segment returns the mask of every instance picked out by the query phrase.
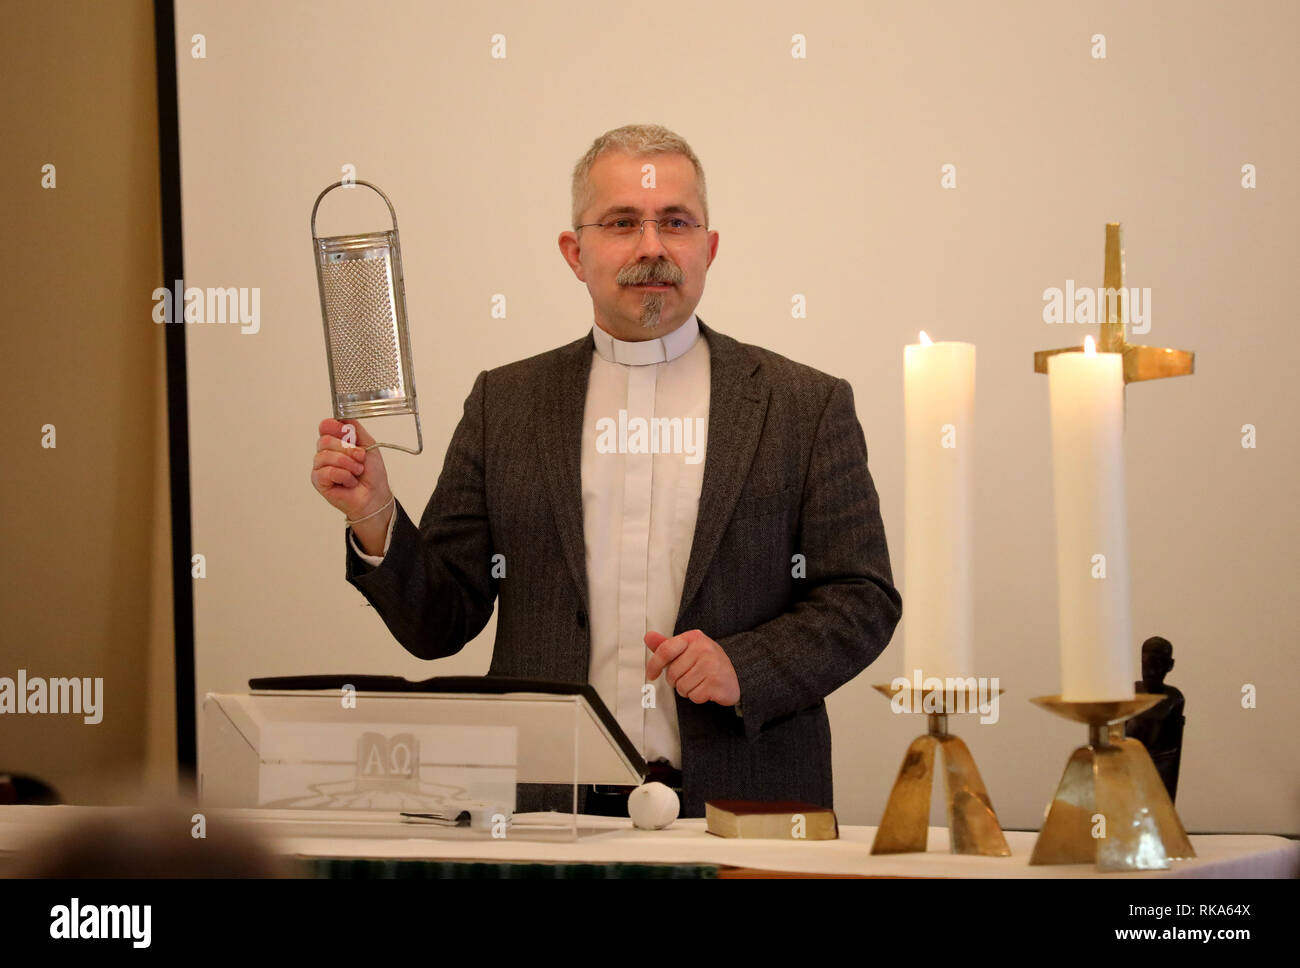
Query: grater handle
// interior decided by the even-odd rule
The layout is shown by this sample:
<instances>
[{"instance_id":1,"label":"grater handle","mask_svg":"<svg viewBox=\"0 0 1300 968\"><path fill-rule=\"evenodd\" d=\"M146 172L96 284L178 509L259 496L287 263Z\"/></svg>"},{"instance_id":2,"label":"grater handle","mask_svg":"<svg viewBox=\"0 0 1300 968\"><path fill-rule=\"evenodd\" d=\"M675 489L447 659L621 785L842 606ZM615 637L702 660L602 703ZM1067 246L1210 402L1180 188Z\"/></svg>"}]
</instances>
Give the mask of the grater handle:
<instances>
[{"instance_id":1,"label":"grater handle","mask_svg":"<svg viewBox=\"0 0 1300 968\"><path fill-rule=\"evenodd\" d=\"M364 448L367 451L382 447L386 447L417 455L421 454L423 449L422 434L420 418L418 411L413 411L417 432L417 447L414 449L395 443L381 442L377 442Z\"/></svg>"},{"instance_id":2,"label":"grater handle","mask_svg":"<svg viewBox=\"0 0 1300 968\"><path fill-rule=\"evenodd\" d=\"M348 185L363 185L375 191L384 201L388 208L392 222L393 231L397 232L397 221L395 211L387 195L375 185L369 182L361 180L355 180ZM344 185L343 180L334 183L323 190L318 196L313 206L311 218L311 229L313 240L317 239L315 224L318 207L325 195L331 191Z\"/></svg>"}]
</instances>

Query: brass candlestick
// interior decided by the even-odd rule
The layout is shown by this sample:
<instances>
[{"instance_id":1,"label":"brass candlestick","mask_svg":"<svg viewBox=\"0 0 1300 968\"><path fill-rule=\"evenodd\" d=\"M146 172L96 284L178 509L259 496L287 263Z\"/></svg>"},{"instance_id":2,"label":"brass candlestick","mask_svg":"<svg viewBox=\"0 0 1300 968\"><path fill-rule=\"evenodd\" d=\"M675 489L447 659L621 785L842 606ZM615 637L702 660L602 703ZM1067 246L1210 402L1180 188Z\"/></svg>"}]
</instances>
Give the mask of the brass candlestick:
<instances>
[{"instance_id":1,"label":"brass candlestick","mask_svg":"<svg viewBox=\"0 0 1300 968\"><path fill-rule=\"evenodd\" d=\"M1066 702L1059 696L1039 697L1031 701L1051 712L1089 725L1089 743L1072 754L1032 852L1031 865L1095 863L1100 871L1123 871L1168 868L1168 860L1196 856L1146 748L1137 740L1125 737L1113 728L1159 701L1162 696L1142 693L1130 700L1106 702ZM1104 276L1106 306L1095 350L1122 354L1123 384L1194 373L1194 354L1189 351L1129 344L1126 339L1123 297L1124 277L1124 252L1119 222L1106 224ZM1035 372L1048 373L1048 359L1056 353L1081 351L1079 346L1035 352ZM1094 830L1104 830L1104 835L1094 836Z\"/></svg>"},{"instance_id":2,"label":"brass candlestick","mask_svg":"<svg viewBox=\"0 0 1300 968\"><path fill-rule=\"evenodd\" d=\"M1168 869L1170 859L1194 858L1194 851L1150 757L1140 740L1123 737L1121 723L1161 701L1161 695L1140 692L1131 700L1087 702L1063 701L1060 696L1037 697L1030 701L1055 714L1089 725L1089 742L1072 753L1029 859L1031 865L1094 863L1103 872Z\"/></svg>"},{"instance_id":3,"label":"brass candlestick","mask_svg":"<svg viewBox=\"0 0 1300 968\"><path fill-rule=\"evenodd\" d=\"M905 755L872 846L872 854L888 854L925 851L927 846L934 764L936 749L943 759L951 853L1010 857L1009 848L976 765L964 741L948 732L948 714L976 711L976 689L944 690L927 689L918 694L912 687L890 684L873 687L891 700L902 690L911 691L914 702L920 696L919 708L912 708L913 713L938 706L942 712L927 712L928 732L912 741Z\"/></svg>"}]
</instances>

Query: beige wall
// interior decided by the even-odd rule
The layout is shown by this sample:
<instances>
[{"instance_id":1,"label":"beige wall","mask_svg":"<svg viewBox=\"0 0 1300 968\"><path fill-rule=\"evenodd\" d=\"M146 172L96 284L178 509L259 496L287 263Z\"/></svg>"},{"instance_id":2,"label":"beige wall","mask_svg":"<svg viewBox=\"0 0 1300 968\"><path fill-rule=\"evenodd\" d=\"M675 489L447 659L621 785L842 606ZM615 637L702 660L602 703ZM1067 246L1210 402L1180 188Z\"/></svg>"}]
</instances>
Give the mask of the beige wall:
<instances>
[{"instance_id":1,"label":"beige wall","mask_svg":"<svg viewBox=\"0 0 1300 968\"><path fill-rule=\"evenodd\" d=\"M0 676L103 677L103 722L92 726L72 714L0 717L0 769L34 775L53 785L68 802L101 803L132 798L143 781L175 786L175 736L164 366L162 330L150 322L151 291L162 276L153 13L149 0L110 3L25 1L7 4L0 48L3 77L3 262L6 278L2 393L9 464L0 529ZM41 188L42 165L56 165L56 188ZM55 425L57 447L41 447L44 424Z\"/></svg>"},{"instance_id":2,"label":"beige wall","mask_svg":"<svg viewBox=\"0 0 1300 968\"><path fill-rule=\"evenodd\" d=\"M261 287L262 324L256 336L225 326L190 327L190 364L196 549L208 555L208 577L195 585L198 691L242 689L249 675L363 671L419 677L487 671L495 621L458 656L429 664L408 656L343 577L343 524L308 483L317 422L328 413L328 386L307 223L313 198L349 164L390 193L400 218L413 348L427 450L418 457L386 452L390 481L414 518L424 509L475 373L572 341L592 324L591 298L562 262L554 241L568 219L570 168L598 133L629 122L661 122L686 137L705 164L719 249L698 312L711 326L851 381L898 578L903 579L902 353L919 331L977 344L976 657L1007 691L996 726L960 721L1005 825L1036 828L1081 728L1040 711L1028 699L1060 691L1047 379L1032 372L1033 351L1083 341L1080 331L1042 322L1044 288L1100 284L1105 222L1124 223L1129 284L1153 289L1151 331L1137 341L1197 351L1196 376L1129 387L1127 421L1129 529L1135 636L1170 638L1189 715L1178 806L1192 830L1300 831L1300 769L1288 700L1298 687L1294 486L1300 458L1290 424L1300 407L1294 364L1295 298L1290 280L1300 259L1294 50L1300 10L1294 2L1012 3L657 3L652 10L584 0L563 4L382 3L383 16L359 18L347 0L307 4L184 0L178 6L185 243L191 285ZM847 823L876 823L907 744L920 728L870 689L901 671L902 632L877 663L829 699L839 816ZM385 225L382 204L364 191L322 205L322 235ZM1259 447L1240 447L1242 424L1258 426ZM1244 163L1258 167L1258 188L1240 186ZM940 167L956 165L957 188L941 188ZM806 36L807 58L791 58L791 35ZM1106 59L1091 57L1093 34L1107 36ZM193 34L206 38L206 58L188 56ZM807 297L807 318L791 317L793 295ZM1246 684L1259 689L1256 708L1240 705ZM507 298L507 318L493 318L493 295Z\"/></svg>"}]
</instances>

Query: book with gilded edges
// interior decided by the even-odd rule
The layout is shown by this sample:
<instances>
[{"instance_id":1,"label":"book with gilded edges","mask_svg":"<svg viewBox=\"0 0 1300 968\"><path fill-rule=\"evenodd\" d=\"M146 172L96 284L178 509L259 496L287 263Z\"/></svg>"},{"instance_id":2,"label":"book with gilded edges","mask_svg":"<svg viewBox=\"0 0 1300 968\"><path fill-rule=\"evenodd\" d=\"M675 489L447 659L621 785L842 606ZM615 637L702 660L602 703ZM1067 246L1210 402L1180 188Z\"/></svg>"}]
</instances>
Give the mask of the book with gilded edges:
<instances>
[{"instance_id":1,"label":"book with gilded edges","mask_svg":"<svg viewBox=\"0 0 1300 968\"><path fill-rule=\"evenodd\" d=\"M719 837L753 839L814 840L838 839L838 824L833 810L803 801L775 801L712 800L706 802L706 831Z\"/></svg>"}]
</instances>

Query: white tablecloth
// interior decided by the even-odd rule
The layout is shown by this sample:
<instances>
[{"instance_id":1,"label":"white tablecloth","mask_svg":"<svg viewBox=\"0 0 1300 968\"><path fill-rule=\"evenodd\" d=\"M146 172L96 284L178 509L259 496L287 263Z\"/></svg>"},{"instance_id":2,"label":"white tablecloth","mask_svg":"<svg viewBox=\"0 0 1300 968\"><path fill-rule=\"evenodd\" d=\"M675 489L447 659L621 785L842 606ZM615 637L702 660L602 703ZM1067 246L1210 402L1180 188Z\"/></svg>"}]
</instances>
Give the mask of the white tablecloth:
<instances>
[{"instance_id":1,"label":"white tablecloth","mask_svg":"<svg viewBox=\"0 0 1300 968\"><path fill-rule=\"evenodd\" d=\"M363 820L342 812L282 811L215 811L211 814L238 818L278 853L305 858L359 858L409 860L478 860L490 862L645 863L705 863L787 872L889 876L1008 878L1113 877L1300 877L1300 842L1272 835L1191 835L1197 858L1172 862L1170 870L1102 875L1089 865L1030 867L1028 861L1037 833L1009 831L1005 834L1013 855L1004 858L949 855L947 828L931 827L926 853L874 856L869 852L876 827L841 826L838 841L733 840L708 835L702 819L680 819L663 831L635 830L630 820L582 816L577 841L532 839L525 827L556 815L520 814L504 840L471 830L436 831L378 814ZM5 858L61 824L117 808L62 806L1 806L0 811L0 872Z\"/></svg>"}]
</instances>

